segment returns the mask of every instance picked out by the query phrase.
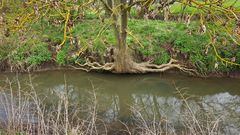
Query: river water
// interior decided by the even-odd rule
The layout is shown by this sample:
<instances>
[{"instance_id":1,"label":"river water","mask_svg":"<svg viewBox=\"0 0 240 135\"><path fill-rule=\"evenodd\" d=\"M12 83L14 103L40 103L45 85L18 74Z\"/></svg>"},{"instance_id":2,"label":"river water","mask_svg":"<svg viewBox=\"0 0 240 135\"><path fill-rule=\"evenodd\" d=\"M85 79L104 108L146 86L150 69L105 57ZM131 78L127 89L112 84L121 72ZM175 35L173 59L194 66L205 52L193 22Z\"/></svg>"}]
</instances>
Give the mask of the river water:
<instances>
[{"instance_id":1,"label":"river water","mask_svg":"<svg viewBox=\"0 0 240 135\"><path fill-rule=\"evenodd\" d=\"M184 101L178 92L179 89L182 94L186 94L186 97L190 97L187 101L188 105L192 108L192 113L200 115L202 111L210 113L217 117L223 126L221 130L226 134L240 135L240 79L222 78L208 78L208 79L188 77L179 75L169 74L156 74L134 75L120 75L97 73L89 73L78 71L46 71L48 72L31 73L31 79L36 91L41 94L46 96L48 101L54 101L59 95L65 91L66 85L69 93L69 100L71 100L78 103L79 108L89 105L94 94L96 95L98 114L103 120L110 123L117 119L124 121L130 121L133 114L133 109L139 111L144 119L151 121L153 117L159 117L167 119L170 125L177 126L183 114L184 109L186 106ZM6 79L12 80L16 79L16 74L12 73L0 73L0 88L4 86ZM18 74L18 78L21 84L26 84L29 80L29 74Z\"/></svg>"}]
</instances>

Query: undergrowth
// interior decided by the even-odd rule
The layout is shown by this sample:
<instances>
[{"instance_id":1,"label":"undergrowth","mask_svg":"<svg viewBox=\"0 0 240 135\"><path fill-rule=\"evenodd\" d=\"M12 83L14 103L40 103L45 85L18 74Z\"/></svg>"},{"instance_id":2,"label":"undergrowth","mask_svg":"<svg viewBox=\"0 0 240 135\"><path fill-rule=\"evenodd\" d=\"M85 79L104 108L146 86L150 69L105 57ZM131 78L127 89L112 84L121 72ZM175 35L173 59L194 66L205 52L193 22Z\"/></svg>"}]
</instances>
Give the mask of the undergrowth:
<instances>
[{"instance_id":1,"label":"undergrowth","mask_svg":"<svg viewBox=\"0 0 240 135\"><path fill-rule=\"evenodd\" d=\"M226 72L238 69L238 67L221 62L217 57L212 47L208 45L210 39L208 34L199 34L199 22L192 22L187 28L187 25L181 22L176 22L170 21L166 22L157 20L152 20L130 19L128 26L129 27L127 41L130 49L138 55L138 62L152 60L156 64L163 64L168 62L172 57L179 60L192 68L196 68L200 73L217 72ZM63 38L63 24L58 24L52 25L43 19L37 23L32 25L32 30L25 35L28 37L35 36L35 38L28 41L21 41L17 35L11 35L5 43L0 44L0 61L8 59L12 65L17 65L36 66L55 58L58 65L66 65L64 64L74 63L74 60L78 60L85 61L84 58L76 57L75 53L81 49L86 48L90 53L95 54L102 58L105 54L107 49L110 47L115 46L116 42L114 33L111 27L111 20L105 19L104 22L97 20L93 14L90 13L85 16L88 19L75 24L73 30L67 34L70 36L78 39L77 49L71 49L75 46L66 41L65 46L56 54L56 46L62 42ZM219 55L228 60L234 58L236 63L240 63L240 48L231 41L224 32L219 34L217 42L217 47ZM15 38L18 42L13 42ZM37 31L37 33L32 33L33 31ZM210 25L208 29L212 29ZM55 20L50 20L54 22Z\"/></svg>"}]
</instances>

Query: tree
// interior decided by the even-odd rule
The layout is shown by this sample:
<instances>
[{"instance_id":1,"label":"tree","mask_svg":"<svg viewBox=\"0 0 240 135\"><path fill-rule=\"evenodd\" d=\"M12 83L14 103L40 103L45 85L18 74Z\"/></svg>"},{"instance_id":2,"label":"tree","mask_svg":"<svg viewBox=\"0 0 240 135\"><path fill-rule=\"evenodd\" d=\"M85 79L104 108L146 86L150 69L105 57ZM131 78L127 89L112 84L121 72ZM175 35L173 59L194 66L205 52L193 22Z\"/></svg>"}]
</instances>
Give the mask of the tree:
<instances>
[{"instance_id":1,"label":"tree","mask_svg":"<svg viewBox=\"0 0 240 135\"><path fill-rule=\"evenodd\" d=\"M117 47L115 52L114 53L115 58L114 63L108 63L102 66L95 67L94 68L94 64L88 64L92 66L93 66L92 69L100 69L109 70L116 73L136 73L157 72L162 72L172 68L177 68L186 72L194 72L194 70L188 69L181 65L175 60L171 59L169 63L161 65L159 65L151 64L151 62L139 63L134 62L129 52L127 43L126 41L128 33L128 13L129 9L133 6L138 3L145 2L149 2L147 1L139 1L131 2L131 4L129 4L127 0L114 0L113 3L112 8L106 1L102 0L101 1L106 9L111 13L112 21L113 19L113 24L112 24L115 34L115 36L117 40ZM95 65L99 65L100 64L95 64Z\"/></svg>"},{"instance_id":2,"label":"tree","mask_svg":"<svg viewBox=\"0 0 240 135\"><path fill-rule=\"evenodd\" d=\"M126 42L126 40L128 33L127 27L128 23L128 16L127 11L133 6L138 3L139 3L143 2L148 3L152 0L148 1L140 1L142 0L131 2L131 4L128 3L127 0L114 0L113 5L111 8L104 0L101 0L101 1L105 7L112 15L113 22L113 26L115 33L115 34L117 41L117 49L115 53L115 60L113 64L109 64L109 63L103 66L103 69L105 69L113 71L119 73L135 73L158 72L162 72L168 70L168 69L177 68L183 71L188 72L195 72L194 70L188 69L185 68L184 65L180 65L176 60L171 59L171 61L167 64L157 65L149 63L151 62L143 63L137 63L133 61L130 55L128 50L128 46ZM191 7L200 9L201 10L200 14L201 16L205 16L210 13L212 14L212 19L209 23L214 23L215 20L220 18L226 21L228 21L232 24L240 19L236 15L240 12L233 6L235 5L228 6L224 6L224 5L221 0L221 5L217 2L209 1L199 1L195 0L186 2L181 0L178 1L178 2ZM204 21L205 24L201 24L204 26L208 23ZM234 64L234 63L229 62L229 63ZM225 62L227 61L223 59ZM219 56L218 54L215 55ZM220 26L222 25L221 23Z\"/></svg>"},{"instance_id":3,"label":"tree","mask_svg":"<svg viewBox=\"0 0 240 135\"><path fill-rule=\"evenodd\" d=\"M105 70L117 73L135 73L158 72L163 72L167 70L175 68L188 73L193 74L197 73L195 70L186 68L184 64L179 62L174 59L170 59L169 63L160 65L152 64L151 61L140 63L136 63L131 56L130 49L129 51L127 43L128 29L128 22L129 18L128 13L132 7L138 4L142 5L143 9L150 7L148 6L155 2L152 0L137 0L133 1L123 0L100 0L105 9L112 20L112 29L114 30L116 41L116 48L114 52L114 62L109 63L101 64L97 61L86 61L86 63L82 64L77 63L79 68L87 71L94 70ZM236 26L236 22L239 21L238 14L239 16L239 10L233 5L225 6L223 1L218 1L222 3L220 4L215 1L208 1L190 0L192 1L180 0L177 1L173 0L165 0L161 1L162 8L163 8L175 2L181 3L183 5L194 8L198 8L200 12L195 14L201 17L201 25L205 27L208 23L210 24L216 22L216 20L220 20L220 22L224 22L226 24L216 24L222 28L227 27L232 29ZM78 1L74 2L64 1L37 1L33 0L24 4L32 6L32 13L28 14L20 19L21 23L14 29L21 29L25 23L29 20L33 20L34 14L39 14L36 19L45 15L50 15L52 9L64 18L64 24L63 41L58 46L57 50L61 50L69 36L68 37L67 33L70 28L71 20L71 12L77 7L79 12L84 12L85 9L81 7L91 6L94 8L94 4L98 4L98 6L102 6L96 1ZM215 30L208 29L208 31L213 38L214 36ZM235 64L233 63L221 58L217 53L216 49L214 49L218 57L222 60L231 64ZM239 41L235 39L240 36L230 36L235 42ZM213 43L214 39L209 43L215 48ZM232 34L231 30L227 30L230 35ZM26 10L27 13L30 10ZM235 1L233 4L237 2Z\"/></svg>"}]
</instances>

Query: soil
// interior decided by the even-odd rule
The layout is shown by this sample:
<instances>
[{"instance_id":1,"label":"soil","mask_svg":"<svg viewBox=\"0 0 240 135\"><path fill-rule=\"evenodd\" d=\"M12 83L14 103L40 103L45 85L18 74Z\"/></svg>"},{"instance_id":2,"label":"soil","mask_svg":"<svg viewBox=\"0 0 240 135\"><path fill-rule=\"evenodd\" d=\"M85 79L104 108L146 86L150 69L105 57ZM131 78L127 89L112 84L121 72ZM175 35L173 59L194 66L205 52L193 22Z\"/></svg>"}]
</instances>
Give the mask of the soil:
<instances>
[{"instance_id":1,"label":"soil","mask_svg":"<svg viewBox=\"0 0 240 135\"><path fill-rule=\"evenodd\" d=\"M71 67L75 65L66 65L62 66L52 61L50 61L38 66L39 67L34 68L29 71L17 70L11 70L10 66L6 63L8 62L4 62L0 64L0 73L19 72L23 72L21 73L28 72L43 72L48 71L65 70L79 70ZM212 72L202 76L195 76L193 77L210 78L231 78L240 79L240 71L231 71L229 72ZM160 74L179 74L187 76L191 76L187 74L179 71L180 70L173 69ZM99 72L98 70L94 70L91 72ZM106 73L106 72L100 72L102 73Z\"/></svg>"}]
</instances>

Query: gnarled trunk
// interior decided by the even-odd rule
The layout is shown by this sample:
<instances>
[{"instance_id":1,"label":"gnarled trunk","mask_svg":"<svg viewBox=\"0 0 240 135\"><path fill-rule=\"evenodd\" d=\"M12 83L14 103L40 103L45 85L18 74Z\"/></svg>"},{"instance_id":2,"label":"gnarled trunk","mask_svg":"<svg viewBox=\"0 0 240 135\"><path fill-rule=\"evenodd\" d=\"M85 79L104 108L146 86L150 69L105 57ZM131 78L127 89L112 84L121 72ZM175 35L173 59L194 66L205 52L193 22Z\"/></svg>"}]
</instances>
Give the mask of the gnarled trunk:
<instances>
[{"instance_id":1,"label":"gnarled trunk","mask_svg":"<svg viewBox=\"0 0 240 135\"><path fill-rule=\"evenodd\" d=\"M103 0L101 0L107 10L112 13L113 25L114 30L117 42L117 48L115 52L114 53L114 63L107 63L103 65L100 64L96 62L91 63L87 62L86 63L82 65L80 64L81 67L88 66L90 68L86 70L89 71L93 69L96 70L103 69L101 70L106 70L117 73L137 73L158 72L163 72L170 69L175 68L177 68L185 72L191 73L195 70L187 69L179 64L176 60L171 59L169 63L160 65L151 64L151 62L138 63L134 62L128 50L127 41L126 43L127 35L128 15L129 8L128 5L127 0L114 0L113 3L112 7L109 6L109 3L107 3ZM151 3L147 3L148 5Z\"/></svg>"},{"instance_id":2,"label":"gnarled trunk","mask_svg":"<svg viewBox=\"0 0 240 135\"><path fill-rule=\"evenodd\" d=\"M118 73L130 73L134 64L134 63L132 59L127 50L123 49L118 49L116 52L115 56L115 60L114 64L115 72Z\"/></svg>"},{"instance_id":3,"label":"gnarled trunk","mask_svg":"<svg viewBox=\"0 0 240 135\"><path fill-rule=\"evenodd\" d=\"M128 14L128 10L125 8L127 4L127 0L120 0L121 5L120 10L120 14L116 15L113 15L114 24L114 28L117 41L117 50L115 53L115 59L114 64L115 72L120 73L129 73L131 70L134 64L134 63L128 51L127 42L126 44L127 34Z\"/></svg>"}]
</instances>

